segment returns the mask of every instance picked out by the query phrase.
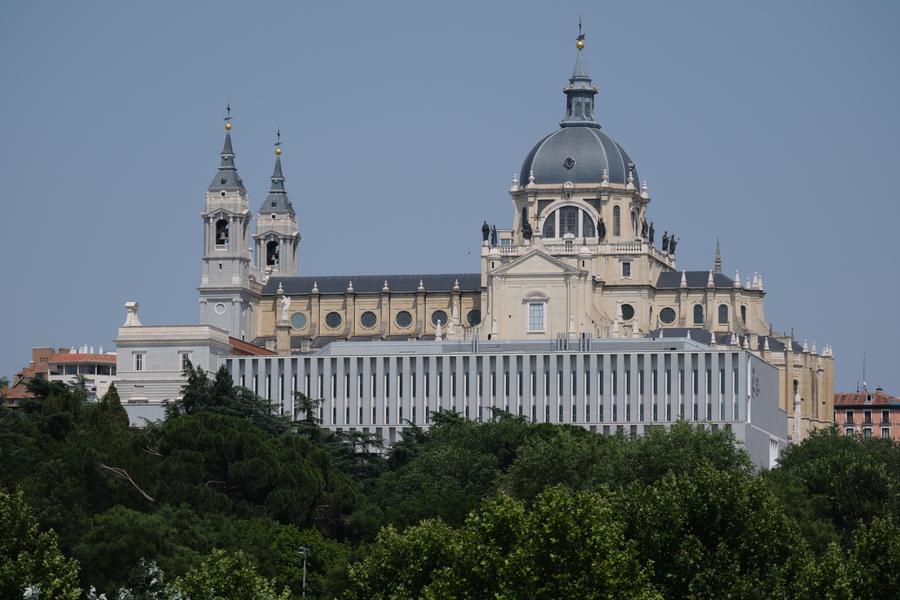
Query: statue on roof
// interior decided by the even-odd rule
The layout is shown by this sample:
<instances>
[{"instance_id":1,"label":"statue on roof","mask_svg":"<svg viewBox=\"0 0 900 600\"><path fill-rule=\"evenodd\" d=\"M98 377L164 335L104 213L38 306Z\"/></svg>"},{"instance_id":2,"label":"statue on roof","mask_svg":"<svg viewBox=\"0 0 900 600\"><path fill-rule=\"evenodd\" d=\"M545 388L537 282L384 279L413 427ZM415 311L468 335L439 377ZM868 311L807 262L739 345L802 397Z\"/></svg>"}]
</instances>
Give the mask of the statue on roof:
<instances>
[{"instance_id":1,"label":"statue on roof","mask_svg":"<svg viewBox=\"0 0 900 600\"><path fill-rule=\"evenodd\" d=\"M485 220L484 222L481 229L483 237L484 242L488 241L490 233L490 227Z\"/></svg>"},{"instance_id":2,"label":"statue on roof","mask_svg":"<svg viewBox=\"0 0 900 600\"><path fill-rule=\"evenodd\" d=\"M288 321L288 313L291 303L291 298L287 295L283 295L281 301L281 310L280 321Z\"/></svg>"},{"instance_id":3,"label":"statue on roof","mask_svg":"<svg viewBox=\"0 0 900 600\"><path fill-rule=\"evenodd\" d=\"M669 246L669 237L667 231L665 231L662 240L662 250L664 253L668 252Z\"/></svg>"},{"instance_id":4,"label":"statue on roof","mask_svg":"<svg viewBox=\"0 0 900 600\"><path fill-rule=\"evenodd\" d=\"M650 222L649 229L649 242L652 246L654 243L654 235L655 233L654 226L653 222Z\"/></svg>"},{"instance_id":5,"label":"statue on roof","mask_svg":"<svg viewBox=\"0 0 900 600\"><path fill-rule=\"evenodd\" d=\"M602 217L599 217L597 225L597 233L599 242L604 242L606 235L606 227Z\"/></svg>"},{"instance_id":6,"label":"statue on roof","mask_svg":"<svg viewBox=\"0 0 900 600\"><path fill-rule=\"evenodd\" d=\"M524 240L529 240L532 238L533 232L532 228L529 222L527 220L522 227L522 232Z\"/></svg>"},{"instance_id":7,"label":"statue on roof","mask_svg":"<svg viewBox=\"0 0 900 600\"><path fill-rule=\"evenodd\" d=\"M648 239L648 225L646 219L641 218L641 228L640 235L642 239Z\"/></svg>"},{"instance_id":8,"label":"statue on roof","mask_svg":"<svg viewBox=\"0 0 900 600\"><path fill-rule=\"evenodd\" d=\"M669 244L669 253L674 256L675 252L676 245L678 240L676 238L674 234L670 237Z\"/></svg>"},{"instance_id":9,"label":"statue on roof","mask_svg":"<svg viewBox=\"0 0 900 600\"><path fill-rule=\"evenodd\" d=\"M490 229L490 245L492 246L496 246L498 242L497 239L497 232L496 225L492 225Z\"/></svg>"}]
</instances>

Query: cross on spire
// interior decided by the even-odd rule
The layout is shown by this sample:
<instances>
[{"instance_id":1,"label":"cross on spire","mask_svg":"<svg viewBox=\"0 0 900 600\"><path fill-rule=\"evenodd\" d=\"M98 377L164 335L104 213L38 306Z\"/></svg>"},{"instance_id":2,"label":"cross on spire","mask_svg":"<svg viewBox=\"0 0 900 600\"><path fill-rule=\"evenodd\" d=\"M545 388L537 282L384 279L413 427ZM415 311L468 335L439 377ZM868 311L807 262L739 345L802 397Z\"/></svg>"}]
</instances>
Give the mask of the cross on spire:
<instances>
[{"instance_id":1,"label":"cross on spire","mask_svg":"<svg viewBox=\"0 0 900 600\"><path fill-rule=\"evenodd\" d=\"M579 19L578 26L579 34L577 38L575 38L579 41L580 41L584 40L585 36L582 31L582 19L581 15L579 15Z\"/></svg>"},{"instance_id":2,"label":"cross on spire","mask_svg":"<svg viewBox=\"0 0 900 600\"><path fill-rule=\"evenodd\" d=\"M225 127L226 131L230 131L232 127L231 121L232 119L231 113L230 102L228 102L226 108L226 115L223 120L225 121Z\"/></svg>"}]
</instances>

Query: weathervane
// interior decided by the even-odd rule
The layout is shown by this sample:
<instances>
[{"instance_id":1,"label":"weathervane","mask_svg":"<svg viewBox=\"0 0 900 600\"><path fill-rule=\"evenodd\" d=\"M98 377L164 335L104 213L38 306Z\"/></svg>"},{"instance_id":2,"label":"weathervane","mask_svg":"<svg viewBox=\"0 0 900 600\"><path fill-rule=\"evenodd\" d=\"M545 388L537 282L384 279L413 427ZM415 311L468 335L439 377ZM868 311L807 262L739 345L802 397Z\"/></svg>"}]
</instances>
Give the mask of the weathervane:
<instances>
[{"instance_id":1,"label":"weathervane","mask_svg":"<svg viewBox=\"0 0 900 600\"><path fill-rule=\"evenodd\" d=\"M582 31L582 22L581 15L579 15L579 20L578 24L579 34L577 38L576 45L579 50L584 48L584 40L586 36Z\"/></svg>"},{"instance_id":2,"label":"weathervane","mask_svg":"<svg viewBox=\"0 0 900 600\"><path fill-rule=\"evenodd\" d=\"M276 141L274 145L275 147L275 154L276 156L280 156L282 151L281 150L280 145L281 147L280 136L280 128L278 128L276 132Z\"/></svg>"},{"instance_id":3,"label":"weathervane","mask_svg":"<svg viewBox=\"0 0 900 600\"><path fill-rule=\"evenodd\" d=\"M230 102L228 102L226 108L226 116L223 120L225 121L225 129L229 131L232 127L231 120L232 120L231 113Z\"/></svg>"}]
</instances>

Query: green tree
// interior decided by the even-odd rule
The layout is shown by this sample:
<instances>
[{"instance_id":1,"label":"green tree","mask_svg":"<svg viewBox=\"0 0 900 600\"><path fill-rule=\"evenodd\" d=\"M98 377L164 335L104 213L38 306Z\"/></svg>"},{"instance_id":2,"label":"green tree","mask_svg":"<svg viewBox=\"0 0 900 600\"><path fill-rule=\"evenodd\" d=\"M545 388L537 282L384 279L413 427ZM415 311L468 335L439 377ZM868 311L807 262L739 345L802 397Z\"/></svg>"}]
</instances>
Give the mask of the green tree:
<instances>
[{"instance_id":1,"label":"green tree","mask_svg":"<svg viewBox=\"0 0 900 600\"><path fill-rule=\"evenodd\" d=\"M900 598L900 528L890 519L875 518L871 524L861 526L852 534L852 545L850 553L851 577L855 597L868 599L889 598Z\"/></svg>"},{"instance_id":2,"label":"green tree","mask_svg":"<svg viewBox=\"0 0 900 600\"><path fill-rule=\"evenodd\" d=\"M44 532L39 530L37 520L25 501L24 496L19 490L9 494L0 488L0 598L22 598L27 587L37 588L43 597L65 600L77 600L82 593L78 583L78 565L75 560L65 557L59 549L57 537L52 530Z\"/></svg>"},{"instance_id":3,"label":"green tree","mask_svg":"<svg viewBox=\"0 0 900 600\"><path fill-rule=\"evenodd\" d=\"M626 536L636 542L641 559L654 565L653 580L667 598L703 597L710 598L783 598L804 597L808 583L814 576L813 558L796 525L785 513L779 501L763 481L740 472L717 470L708 465L680 475L670 474L650 486L634 483L619 494L619 509L627 523Z\"/></svg>"},{"instance_id":4,"label":"green tree","mask_svg":"<svg viewBox=\"0 0 900 600\"><path fill-rule=\"evenodd\" d=\"M174 587L192 600L286 600L290 598L290 592L286 589L278 593L273 582L259 575L251 559L240 551L230 554L220 550L214 550L199 566L192 569L184 576L177 579Z\"/></svg>"},{"instance_id":5,"label":"green tree","mask_svg":"<svg viewBox=\"0 0 900 600\"><path fill-rule=\"evenodd\" d=\"M553 487L538 496L529 511L522 502L503 495L487 501L469 517L461 529L453 529L439 520L428 520L401 533L390 527L382 531L370 553L362 562L352 566L349 598L450 598L469 599L494 598L510 599L521 598L549 599L564 598L660 598L649 581L649 570L639 563L634 547L624 539L623 525L616 517L611 502L601 494L585 492L574 493L561 487Z\"/></svg>"}]
</instances>

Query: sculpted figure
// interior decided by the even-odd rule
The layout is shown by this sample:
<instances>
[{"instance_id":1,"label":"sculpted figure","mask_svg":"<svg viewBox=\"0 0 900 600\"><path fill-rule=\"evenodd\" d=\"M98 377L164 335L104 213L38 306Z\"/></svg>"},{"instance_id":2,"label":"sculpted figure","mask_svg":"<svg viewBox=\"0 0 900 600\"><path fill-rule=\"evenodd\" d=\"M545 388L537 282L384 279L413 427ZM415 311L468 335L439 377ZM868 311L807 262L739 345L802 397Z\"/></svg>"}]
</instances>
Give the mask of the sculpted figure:
<instances>
[{"instance_id":1,"label":"sculpted figure","mask_svg":"<svg viewBox=\"0 0 900 600\"><path fill-rule=\"evenodd\" d=\"M497 230L495 225L490 227L490 242L491 246L496 246L497 244Z\"/></svg>"},{"instance_id":2,"label":"sculpted figure","mask_svg":"<svg viewBox=\"0 0 900 600\"><path fill-rule=\"evenodd\" d=\"M526 221L522 227L522 231L524 239L529 240L532 238L533 233L531 225Z\"/></svg>"},{"instance_id":3,"label":"sculpted figure","mask_svg":"<svg viewBox=\"0 0 900 600\"><path fill-rule=\"evenodd\" d=\"M673 234L670 238L669 245L669 251L671 255L674 255L677 242L677 240Z\"/></svg>"},{"instance_id":4,"label":"sculpted figure","mask_svg":"<svg viewBox=\"0 0 900 600\"><path fill-rule=\"evenodd\" d=\"M490 233L490 227L485 220L481 229L483 237L483 241L488 241Z\"/></svg>"},{"instance_id":5,"label":"sculpted figure","mask_svg":"<svg viewBox=\"0 0 900 600\"><path fill-rule=\"evenodd\" d=\"M649 231L649 241L652 246L654 243L654 227L653 222L650 222Z\"/></svg>"},{"instance_id":6,"label":"sculpted figure","mask_svg":"<svg viewBox=\"0 0 900 600\"><path fill-rule=\"evenodd\" d=\"M281 300L281 321L288 321L288 312L291 304L291 300L289 296L284 295Z\"/></svg>"},{"instance_id":7,"label":"sculpted figure","mask_svg":"<svg viewBox=\"0 0 900 600\"><path fill-rule=\"evenodd\" d=\"M600 217L597 224L598 241L602 242L605 240L606 234L606 227L602 217Z\"/></svg>"},{"instance_id":8,"label":"sculpted figure","mask_svg":"<svg viewBox=\"0 0 900 600\"><path fill-rule=\"evenodd\" d=\"M664 252L668 252L669 244L669 237L666 230L663 235L662 242L662 251Z\"/></svg>"}]
</instances>

